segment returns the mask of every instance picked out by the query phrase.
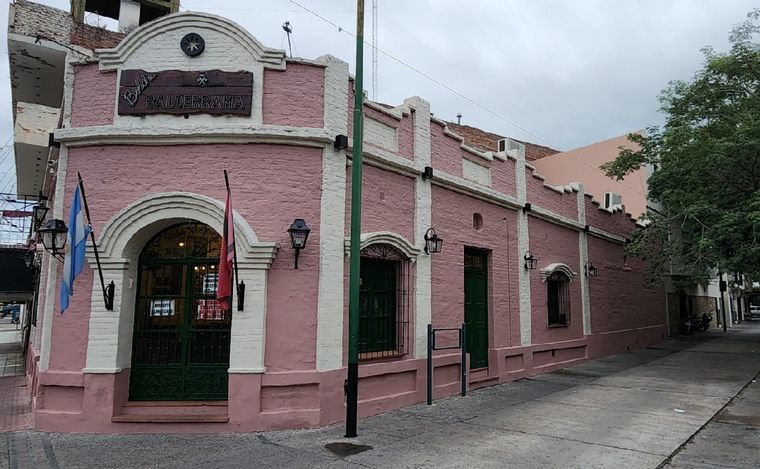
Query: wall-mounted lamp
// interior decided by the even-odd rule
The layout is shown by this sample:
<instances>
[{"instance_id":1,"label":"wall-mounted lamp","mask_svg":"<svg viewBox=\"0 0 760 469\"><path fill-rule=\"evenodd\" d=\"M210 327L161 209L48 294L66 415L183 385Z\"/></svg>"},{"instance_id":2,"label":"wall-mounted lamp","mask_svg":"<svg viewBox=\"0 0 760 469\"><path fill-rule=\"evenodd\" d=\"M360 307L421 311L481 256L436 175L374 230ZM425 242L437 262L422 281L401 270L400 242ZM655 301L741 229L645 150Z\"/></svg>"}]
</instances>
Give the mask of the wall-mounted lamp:
<instances>
[{"instance_id":1,"label":"wall-mounted lamp","mask_svg":"<svg viewBox=\"0 0 760 469\"><path fill-rule=\"evenodd\" d=\"M424 250L426 254L440 253L442 249L443 240L439 237L435 231L435 229L431 227L427 231L424 236L425 244Z\"/></svg>"},{"instance_id":2,"label":"wall-mounted lamp","mask_svg":"<svg viewBox=\"0 0 760 469\"><path fill-rule=\"evenodd\" d=\"M34 231L38 231L43 224L47 213L49 209L44 204L41 200L37 205L33 206L32 211L33 225Z\"/></svg>"},{"instance_id":3,"label":"wall-mounted lamp","mask_svg":"<svg viewBox=\"0 0 760 469\"><path fill-rule=\"evenodd\" d=\"M24 254L23 258L25 265L27 269L32 269L33 265L34 265L35 255L35 251L33 250L29 250Z\"/></svg>"},{"instance_id":4,"label":"wall-mounted lamp","mask_svg":"<svg viewBox=\"0 0 760 469\"><path fill-rule=\"evenodd\" d=\"M340 150L344 150L348 148L348 137L345 135L340 134L335 136L334 144L334 148Z\"/></svg>"},{"instance_id":5,"label":"wall-mounted lamp","mask_svg":"<svg viewBox=\"0 0 760 469\"><path fill-rule=\"evenodd\" d=\"M50 219L45 223L43 227L38 230L45 250L55 257L60 260L64 257L62 255L67 239L68 228L62 219Z\"/></svg>"},{"instance_id":6,"label":"wall-mounted lamp","mask_svg":"<svg viewBox=\"0 0 760 469\"><path fill-rule=\"evenodd\" d=\"M426 166L423 171L422 175L421 175L423 179L431 179L434 177L433 168L430 166Z\"/></svg>"},{"instance_id":7,"label":"wall-mounted lamp","mask_svg":"<svg viewBox=\"0 0 760 469\"><path fill-rule=\"evenodd\" d=\"M537 264L537 260L530 251L526 251L524 258L525 263L524 264L524 268L527 270L532 270L536 269Z\"/></svg>"},{"instance_id":8,"label":"wall-mounted lamp","mask_svg":"<svg viewBox=\"0 0 760 469\"><path fill-rule=\"evenodd\" d=\"M288 230L291 240L292 246L295 251L295 269L298 269L298 260L300 251L305 247L309 234L311 230L307 225L304 219L299 219L294 219L294 221Z\"/></svg>"},{"instance_id":9,"label":"wall-mounted lamp","mask_svg":"<svg viewBox=\"0 0 760 469\"><path fill-rule=\"evenodd\" d=\"M586 278L587 277L596 277L598 274L598 270L591 261L585 263L584 268Z\"/></svg>"}]
</instances>

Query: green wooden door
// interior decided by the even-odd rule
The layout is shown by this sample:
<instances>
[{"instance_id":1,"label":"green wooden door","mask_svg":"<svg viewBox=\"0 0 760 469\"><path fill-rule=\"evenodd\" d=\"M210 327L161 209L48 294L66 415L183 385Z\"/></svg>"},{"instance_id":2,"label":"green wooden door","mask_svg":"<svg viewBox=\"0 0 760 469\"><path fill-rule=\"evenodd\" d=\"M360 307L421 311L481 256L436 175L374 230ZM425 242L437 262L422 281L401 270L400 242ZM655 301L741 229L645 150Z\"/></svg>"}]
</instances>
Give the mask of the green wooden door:
<instances>
[{"instance_id":1,"label":"green wooden door","mask_svg":"<svg viewBox=\"0 0 760 469\"><path fill-rule=\"evenodd\" d=\"M470 355L470 369L476 369L488 367L488 292L487 269L487 251L465 248L464 271L465 311L465 322L467 329L467 351Z\"/></svg>"},{"instance_id":2,"label":"green wooden door","mask_svg":"<svg viewBox=\"0 0 760 469\"><path fill-rule=\"evenodd\" d=\"M221 309L215 298L218 278L217 269L220 238L214 230L202 224L190 223L171 227L153 238L146 246L140 258L130 381L130 400L227 400L231 315L231 311Z\"/></svg>"}]
</instances>

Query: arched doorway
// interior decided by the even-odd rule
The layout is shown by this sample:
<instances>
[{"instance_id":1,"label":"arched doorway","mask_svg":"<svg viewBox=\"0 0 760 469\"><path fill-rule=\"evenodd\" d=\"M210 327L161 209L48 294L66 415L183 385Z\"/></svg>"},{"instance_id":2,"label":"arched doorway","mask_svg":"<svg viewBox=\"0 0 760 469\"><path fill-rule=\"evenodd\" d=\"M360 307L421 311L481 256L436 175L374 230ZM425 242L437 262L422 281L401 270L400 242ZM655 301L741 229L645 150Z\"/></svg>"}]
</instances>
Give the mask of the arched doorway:
<instances>
[{"instance_id":1,"label":"arched doorway","mask_svg":"<svg viewBox=\"0 0 760 469\"><path fill-rule=\"evenodd\" d=\"M129 396L130 400L227 400L230 349L231 311L220 309L215 298L218 278L217 272L221 241L220 235L209 226L194 221L170 226L156 235L144 246L139 259Z\"/></svg>"}]
</instances>

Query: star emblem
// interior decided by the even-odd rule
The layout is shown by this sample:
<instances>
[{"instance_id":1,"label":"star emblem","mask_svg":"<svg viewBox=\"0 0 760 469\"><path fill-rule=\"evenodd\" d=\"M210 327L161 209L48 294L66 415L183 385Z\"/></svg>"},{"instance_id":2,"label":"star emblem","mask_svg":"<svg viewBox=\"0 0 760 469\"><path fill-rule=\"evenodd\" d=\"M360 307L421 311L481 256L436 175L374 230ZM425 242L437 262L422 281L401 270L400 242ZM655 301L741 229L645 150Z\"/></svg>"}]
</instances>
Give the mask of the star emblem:
<instances>
[{"instance_id":1,"label":"star emblem","mask_svg":"<svg viewBox=\"0 0 760 469\"><path fill-rule=\"evenodd\" d=\"M200 73L198 77L197 76L197 81L198 85L203 86L207 86L208 84L208 79L205 73Z\"/></svg>"},{"instance_id":2,"label":"star emblem","mask_svg":"<svg viewBox=\"0 0 760 469\"><path fill-rule=\"evenodd\" d=\"M186 55L192 57L198 56L204 51L205 47L205 42L203 38L199 35L195 33L190 33L185 35L182 39L180 44L181 48Z\"/></svg>"}]
</instances>

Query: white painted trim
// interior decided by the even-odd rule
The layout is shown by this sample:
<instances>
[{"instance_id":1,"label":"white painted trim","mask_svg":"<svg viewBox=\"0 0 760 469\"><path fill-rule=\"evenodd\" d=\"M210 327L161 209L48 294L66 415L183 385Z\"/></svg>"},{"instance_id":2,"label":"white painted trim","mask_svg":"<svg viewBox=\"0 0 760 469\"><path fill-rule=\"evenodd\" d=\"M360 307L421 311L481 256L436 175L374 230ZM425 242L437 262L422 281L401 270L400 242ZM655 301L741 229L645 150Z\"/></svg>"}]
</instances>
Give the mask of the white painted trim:
<instances>
[{"instance_id":1,"label":"white painted trim","mask_svg":"<svg viewBox=\"0 0 760 469\"><path fill-rule=\"evenodd\" d=\"M584 272L580 278L581 288L582 312L582 322L584 335L590 335L592 331L591 326L590 280L587 276L585 270L586 263L589 261L588 248L588 240L586 231L579 231L579 242L580 264ZM582 183L576 182L571 184L572 188L577 192L577 201L578 219L579 223L585 227L586 222L585 209L585 190Z\"/></svg>"},{"instance_id":2,"label":"white painted trim","mask_svg":"<svg viewBox=\"0 0 760 469\"><path fill-rule=\"evenodd\" d=\"M112 145L120 144L143 145L172 145L218 143L267 143L290 144L302 146L322 147L326 144L332 144L334 135L322 128L298 128L278 126L228 124L212 125L197 125L193 124L181 125L151 125L147 122L142 125L111 125L58 129L55 133L55 140L73 146Z\"/></svg>"},{"instance_id":3,"label":"white painted trim","mask_svg":"<svg viewBox=\"0 0 760 469\"><path fill-rule=\"evenodd\" d=\"M48 261L48 268L42 330L42 335L40 343L40 371L47 371L49 368L50 357L51 349L52 325L55 303L58 291L57 272L59 262L51 256ZM62 145L59 153L52 213L52 218L59 219L63 219L63 207L65 200L65 183L67 171L68 149L66 145Z\"/></svg>"},{"instance_id":4,"label":"white painted trim","mask_svg":"<svg viewBox=\"0 0 760 469\"><path fill-rule=\"evenodd\" d=\"M343 240L345 235L346 179L346 154L330 145L324 147L322 159L322 189L320 210L319 283L318 289L317 308L316 364L318 372L342 368L343 364L344 282L344 271ZM318 62L326 66L325 73L324 100L324 126L331 135L348 135L348 84L349 71L348 64L332 56L327 55L319 58Z\"/></svg>"},{"instance_id":5,"label":"white painted trim","mask_svg":"<svg viewBox=\"0 0 760 469\"><path fill-rule=\"evenodd\" d=\"M380 232L362 233L361 238L360 250L374 244L382 243L392 245L398 249L408 258L413 261L418 257L422 250L411 243L403 236L393 232L385 231ZM350 256L350 238L346 237L344 241L344 255Z\"/></svg>"},{"instance_id":6,"label":"white painted trim","mask_svg":"<svg viewBox=\"0 0 760 469\"><path fill-rule=\"evenodd\" d=\"M392 108L386 108L370 100L364 99L362 104L372 109L396 120L400 122L403 118L403 111L400 107Z\"/></svg>"},{"instance_id":7,"label":"white painted trim","mask_svg":"<svg viewBox=\"0 0 760 469\"><path fill-rule=\"evenodd\" d=\"M115 367L117 368L83 368L81 373L88 374L115 374L121 372L122 368Z\"/></svg>"},{"instance_id":8,"label":"white painted trim","mask_svg":"<svg viewBox=\"0 0 760 469\"><path fill-rule=\"evenodd\" d=\"M413 349L414 357L418 359L426 357L427 351L427 325L432 323L432 256L426 255L417 256L415 276L414 319L414 338ZM409 107L412 112L414 137L414 161L418 168L423 168L431 165L430 112L430 106L428 102L418 97L405 99L404 105ZM424 246L424 237L427 231L432 225L432 187L429 181L418 176L415 180L415 230L414 241L417 246Z\"/></svg>"},{"instance_id":9,"label":"white painted trim","mask_svg":"<svg viewBox=\"0 0 760 469\"><path fill-rule=\"evenodd\" d=\"M264 368L229 368L228 371L229 374L261 374L265 373L266 369Z\"/></svg>"},{"instance_id":10,"label":"white painted trim","mask_svg":"<svg viewBox=\"0 0 760 469\"><path fill-rule=\"evenodd\" d=\"M518 281L520 332L521 346L530 345L532 340L532 315L530 270L526 270L523 266L524 255L530 248L528 215L523 210L517 209L517 237ZM515 142L516 146L515 151L516 160L515 169L516 193L517 197L516 202L517 207L522 207L527 201L527 184L525 170L525 145Z\"/></svg>"},{"instance_id":11,"label":"white painted trim","mask_svg":"<svg viewBox=\"0 0 760 469\"><path fill-rule=\"evenodd\" d=\"M557 214L539 206L532 205L531 208L530 215L558 225L577 230L584 230L585 225L563 215Z\"/></svg>"},{"instance_id":12,"label":"white painted trim","mask_svg":"<svg viewBox=\"0 0 760 469\"><path fill-rule=\"evenodd\" d=\"M627 238L593 227L594 226L589 226L588 234L608 241L615 242L621 244L625 244Z\"/></svg>"},{"instance_id":13,"label":"white painted trim","mask_svg":"<svg viewBox=\"0 0 760 469\"><path fill-rule=\"evenodd\" d=\"M217 31L231 38L242 46L251 56L256 61L261 62L269 68L285 69L285 51L265 47L246 30L227 18L206 13L194 12L181 12L165 16L145 24L136 29L114 48L110 49L96 49L96 55L100 60L100 70L116 70L147 41L154 37L180 28L207 29Z\"/></svg>"},{"instance_id":14,"label":"white painted trim","mask_svg":"<svg viewBox=\"0 0 760 469\"><path fill-rule=\"evenodd\" d=\"M566 264L562 263L552 263L540 269L540 273L542 278L542 281L546 281L550 275L556 272L560 272L566 275L570 280L577 276L577 273L572 270L571 267Z\"/></svg>"},{"instance_id":15,"label":"white painted trim","mask_svg":"<svg viewBox=\"0 0 760 469\"><path fill-rule=\"evenodd\" d=\"M104 226L98 243L105 280L116 284L113 312L105 309L97 276L93 276L89 332L85 370L116 370L130 367L137 270L137 259L144 245L155 233L179 221L194 220L207 224L218 232L222 231L225 205L220 201L198 194L179 192L169 192L150 195L134 202L113 216ZM233 310L231 331L230 368L263 368L266 332L267 272L277 251L277 244L260 241L242 216L234 212L239 275L238 279L246 284L246 299L244 311ZM92 269L96 268L92 246L88 245L87 257Z\"/></svg>"},{"instance_id":16,"label":"white painted trim","mask_svg":"<svg viewBox=\"0 0 760 469\"><path fill-rule=\"evenodd\" d=\"M342 251L345 232L346 183L345 154L341 151L326 147L323 152L320 234L319 283L317 305L317 327L316 350L318 371L325 371L342 368L343 364L344 274L345 259Z\"/></svg>"}]
</instances>

